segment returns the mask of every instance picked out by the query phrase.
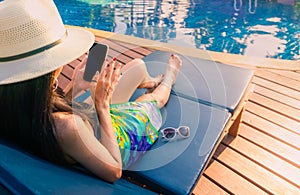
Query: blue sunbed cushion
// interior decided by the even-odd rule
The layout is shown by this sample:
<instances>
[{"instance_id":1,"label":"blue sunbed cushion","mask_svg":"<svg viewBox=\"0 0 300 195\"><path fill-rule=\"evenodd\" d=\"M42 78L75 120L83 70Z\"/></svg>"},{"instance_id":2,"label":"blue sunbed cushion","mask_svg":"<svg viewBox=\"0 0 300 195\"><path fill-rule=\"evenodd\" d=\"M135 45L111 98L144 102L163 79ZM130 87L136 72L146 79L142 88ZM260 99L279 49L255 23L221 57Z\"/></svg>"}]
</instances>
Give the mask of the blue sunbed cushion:
<instances>
[{"instance_id":1,"label":"blue sunbed cushion","mask_svg":"<svg viewBox=\"0 0 300 195\"><path fill-rule=\"evenodd\" d=\"M253 75L253 70L237 67L202 59L179 55L182 59L183 65L175 84L173 87L173 92L180 96L196 100L209 105L224 107L232 112L236 107L241 99ZM156 51L142 59L146 62L146 65L150 75L155 76L164 73L170 54L169 52Z\"/></svg>"},{"instance_id":2,"label":"blue sunbed cushion","mask_svg":"<svg viewBox=\"0 0 300 195\"><path fill-rule=\"evenodd\" d=\"M192 190L205 168L214 149L218 143L225 126L231 115L226 109L219 109L212 107L174 95L171 95L167 104L162 110L163 119L164 123L162 128L170 126L171 127L177 127L181 125L185 125L190 127L191 133L190 137L186 139L179 139L174 141L168 142L163 141L161 136L152 147L137 163L130 167L130 170L126 173L139 181L149 185L166 193L183 194L189 194Z\"/></svg>"},{"instance_id":3,"label":"blue sunbed cushion","mask_svg":"<svg viewBox=\"0 0 300 195\"><path fill-rule=\"evenodd\" d=\"M109 183L102 180L77 171L57 166L26 153L19 150L6 144L0 143L0 182L3 185L14 194L90 194L145 194L155 194L148 190L144 189L125 180L121 179L114 183Z\"/></svg>"}]
</instances>

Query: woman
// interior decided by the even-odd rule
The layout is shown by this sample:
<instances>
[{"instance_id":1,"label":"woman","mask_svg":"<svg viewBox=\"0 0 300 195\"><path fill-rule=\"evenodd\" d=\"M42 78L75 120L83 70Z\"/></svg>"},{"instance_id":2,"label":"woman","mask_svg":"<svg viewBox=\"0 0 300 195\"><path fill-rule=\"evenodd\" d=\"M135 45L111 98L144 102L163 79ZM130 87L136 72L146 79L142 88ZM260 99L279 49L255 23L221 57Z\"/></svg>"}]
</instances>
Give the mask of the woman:
<instances>
[{"instance_id":1,"label":"woman","mask_svg":"<svg viewBox=\"0 0 300 195\"><path fill-rule=\"evenodd\" d=\"M96 116L81 104L77 104L66 99L64 95L57 87L57 78L62 70L61 66L75 59L87 51L93 42L92 35L88 32L76 29L65 29L53 1L44 0L12 1L7 0L0 4L0 31L4 38L0 40L0 108L1 112L0 137L53 162L64 165L80 164L97 176L111 182L121 178L122 168L129 166L139 157L139 150L147 150L156 139L161 120L159 109L165 105L168 100L171 87L181 66L181 59L174 54L170 57L166 71L163 77L151 78L148 74L144 62L137 59L124 66L120 65L116 59L105 63L94 78L96 82L91 84L83 81L81 68L86 64L86 57L74 72L73 79L64 91L67 95L75 91L80 91L90 85L96 111ZM139 97L133 102L128 102L131 95L136 88L146 88L150 89L147 93ZM13 11L18 9L18 13Z\"/></svg>"}]
</instances>

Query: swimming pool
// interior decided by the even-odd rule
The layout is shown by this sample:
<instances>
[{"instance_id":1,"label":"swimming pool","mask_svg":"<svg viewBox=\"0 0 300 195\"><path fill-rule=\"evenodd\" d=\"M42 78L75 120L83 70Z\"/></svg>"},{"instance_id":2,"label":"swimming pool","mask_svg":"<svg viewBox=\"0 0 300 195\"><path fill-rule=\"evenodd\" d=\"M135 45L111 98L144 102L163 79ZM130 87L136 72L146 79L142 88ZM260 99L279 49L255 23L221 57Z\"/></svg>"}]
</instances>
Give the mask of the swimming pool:
<instances>
[{"instance_id":1,"label":"swimming pool","mask_svg":"<svg viewBox=\"0 0 300 195\"><path fill-rule=\"evenodd\" d=\"M300 60L300 0L154 0L133 0L129 1L119 0L54 0L65 23L113 32L125 34L148 39L207 50L262 57L295 60Z\"/></svg>"}]
</instances>

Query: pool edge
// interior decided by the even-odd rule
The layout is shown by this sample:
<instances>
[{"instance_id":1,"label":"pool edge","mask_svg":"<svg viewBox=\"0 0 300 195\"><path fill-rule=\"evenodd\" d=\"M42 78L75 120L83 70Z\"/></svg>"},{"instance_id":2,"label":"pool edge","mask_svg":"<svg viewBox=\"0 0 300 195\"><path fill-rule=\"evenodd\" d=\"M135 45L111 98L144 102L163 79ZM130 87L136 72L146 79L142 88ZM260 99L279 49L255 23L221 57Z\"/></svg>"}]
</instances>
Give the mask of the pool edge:
<instances>
[{"instance_id":1,"label":"pool edge","mask_svg":"<svg viewBox=\"0 0 300 195\"><path fill-rule=\"evenodd\" d=\"M295 60L287 60L267 58L261 58L249 56L211 51L205 50L201 50L196 48L192 48L184 46L180 46L168 43L166 43L140 38L127 35L89 28L76 26L66 25L67 28L82 28L88 30L94 34L94 35L112 40L131 44L156 50L178 53L184 55L222 63L230 65L252 69L267 69L286 70L290 70L295 71L300 70L300 62Z\"/></svg>"}]
</instances>

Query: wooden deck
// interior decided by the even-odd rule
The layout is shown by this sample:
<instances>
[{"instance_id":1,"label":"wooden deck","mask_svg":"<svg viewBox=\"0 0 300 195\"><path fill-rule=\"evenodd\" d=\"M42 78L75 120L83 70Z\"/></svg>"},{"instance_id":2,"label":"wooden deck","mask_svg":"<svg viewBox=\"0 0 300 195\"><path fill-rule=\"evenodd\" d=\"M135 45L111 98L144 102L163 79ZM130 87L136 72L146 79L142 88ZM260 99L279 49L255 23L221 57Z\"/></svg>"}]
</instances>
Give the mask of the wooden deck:
<instances>
[{"instance_id":1,"label":"wooden deck","mask_svg":"<svg viewBox=\"0 0 300 195\"><path fill-rule=\"evenodd\" d=\"M300 194L300 72L295 71L273 70L260 70L256 71L252 84L255 88L246 105L242 120L241 127L239 134L236 138L229 136L225 137L215 153L210 164L199 181L193 192L195 194ZM141 58L151 53L153 50L119 42L105 40L104 42L110 46L109 58L115 57L122 63L126 63L135 58ZM59 79L60 81L60 87L64 88L68 82L74 68L80 60L79 59L64 67L63 72ZM97 39L103 41L99 36Z\"/></svg>"}]
</instances>

